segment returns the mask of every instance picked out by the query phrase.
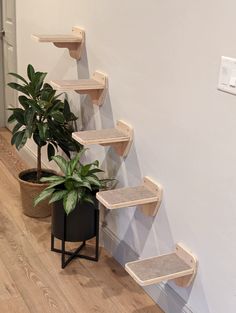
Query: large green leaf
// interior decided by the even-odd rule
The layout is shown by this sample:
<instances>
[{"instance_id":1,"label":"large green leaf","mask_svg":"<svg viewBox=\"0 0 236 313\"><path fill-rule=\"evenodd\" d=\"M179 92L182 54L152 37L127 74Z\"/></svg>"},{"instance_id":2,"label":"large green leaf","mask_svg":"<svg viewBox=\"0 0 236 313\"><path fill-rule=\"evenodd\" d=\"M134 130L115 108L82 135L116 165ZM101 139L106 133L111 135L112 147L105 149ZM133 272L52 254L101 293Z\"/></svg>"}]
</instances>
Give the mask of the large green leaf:
<instances>
[{"instance_id":1,"label":"large green leaf","mask_svg":"<svg viewBox=\"0 0 236 313\"><path fill-rule=\"evenodd\" d=\"M56 112L52 112L51 116L56 120L54 121L57 121L59 123L64 123L65 120L63 114L59 111L54 111Z\"/></svg>"},{"instance_id":2,"label":"large green leaf","mask_svg":"<svg viewBox=\"0 0 236 313\"><path fill-rule=\"evenodd\" d=\"M29 107L28 100L30 99L25 96L22 95L18 97L18 99L20 103L24 108L25 109L27 109Z\"/></svg>"},{"instance_id":3,"label":"large green leaf","mask_svg":"<svg viewBox=\"0 0 236 313\"><path fill-rule=\"evenodd\" d=\"M47 190L53 188L60 185L61 184L65 182L65 178L61 177L61 179L52 183L49 184L51 185L44 189Z\"/></svg>"},{"instance_id":4,"label":"large green leaf","mask_svg":"<svg viewBox=\"0 0 236 313\"><path fill-rule=\"evenodd\" d=\"M92 166L92 164L87 164L85 165L81 165L80 172L82 176L86 176L87 175L89 171Z\"/></svg>"},{"instance_id":5,"label":"large green leaf","mask_svg":"<svg viewBox=\"0 0 236 313\"><path fill-rule=\"evenodd\" d=\"M51 118L53 113L58 111L61 112L58 110L61 110L61 106L64 104L60 101L62 100L57 99L59 100L54 100L53 102L49 102L49 104L46 108L45 116L50 116ZM64 117L63 118L64 120Z\"/></svg>"},{"instance_id":6,"label":"large green leaf","mask_svg":"<svg viewBox=\"0 0 236 313\"><path fill-rule=\"evenodd\" d=\"M83 181L81 177L76 173L73 173L73 174L72 178L77 182L82 183Z\"/></svg>"},{"instance_id":7,"label":"large green leaf","mask_svg":"<svg viewBox=\"0 0 236 313\"><path fill-rule=\"evenodd\" d=\"M66 174L67 176L71 176L73 172L72 169L72 168L70 163L67 163Z\"/></svg>"},{"instance_id":8,"label":"large green leaf","mask_svg":"<svg viewBox=\"0 0 236 313\"><path fill-rule=\"evenodd\" d=\"M36 144L41 147L45 146L47 143L46 141L42 141L39 135L38 131L35 131L33 134L33 138Z\"/></svg>"},{"instance_id":9,"label":"large green leaf","mask_svg":"<svg viewBox=\"0 0 236 313\"><path fill-rule=\"evenodd\" d=\"M65 182L64 184L65 188L69 191L75 190L77 187L76 188L76 183L71 179L67 177Z\"/></svg>"},{"instance_id":10,"label":"large green leaf","mask_svg":"<svg viewBox=\"0 0 236 313\"><path fill-rule=\"evenodd\" d=\"M58 191L54 192L49 202L50 203L52 203L60 200L64 198L68 193L68 191L66 190L61 190L63 191Z\"/></svg>"},{"instance_id":11,"label":"large green leaf","mask_svg":"<svg viewBox=\"0 0 236 313\"><path fill-rule=\"evenodd\" d=\"M53 145L54 144L48 143L47 150L48 160L51 161L53 156L55 156L55 149Z\"/></svg>"},{"instance_id":12,"label":"large green leaf","mask_svg":"<svg viewBox=\"0 0 236 313\"><path fill-rule=\"evenodd\" d=\"M66 121L70 121L71 119L71 112L69 104L67 100L65 98L64 103L64 107L63 111L64 115Z\"/></svg>"},{"instance_id":13,"label":"large green leaf","mask_svg":"<svg viewBox=\"0 0 236 313\"><path fill-rule=\"evenodd\" d=\"M9 116L8 121L8 123L12 123L16 121L16 119L14 115L14 113L13 113Z\"/></svg>"},{"instance_id":14,"label":"large green leaf","mask_svg":"<svg viewBox=\"0 0 236 313\"><path fill-rule=\"evenodd\" d=\"M44 83L43 88L43 89L47 90L45 89L52 90L53 90L52 86L50 84L46 83Z\"/></svg>"},{"instance_id":15,"label":"large green leaf","mask_svg":"<svg viewBox=\"0 0 236 313\"><path fill-rule=\"evenodd\" d=\"M35 71L32 65L30 63L27 68L27 73L28 77L30 80L31 81L32 81L34 77Z\"/></svg>"},{"instance_id":16,"label":"large green leaf","mask_svg":"<svg viewBox=\"0 0 236 313\"><path fill-rule=\"evenodd\" d=\"M53 175L54 176L47 177L43 177L39 180L42 182L55 182L61 180L61 176L57 176Z\"/></svg>"},{"instance_id":17,"label":"large green leaf","mask_svg":"<svg viewBox=\"0 0 236 313\"><path fill-rule=\"evenodd\" d=\"M34 124L35 116L35 110L31 107L30 107L26 110L25 111L25 117L24 117L27 129L27 134L28 138L31 138L33 132L35 128L35 122Z\"/></svg>"},{"instance_id":18,"label":"large green leaf","mask_svg":"<svg viewBox=\"0 0 236 313\"><path fill-rule=\"evenodd\" d=\"M16 140L18 136L20 133L21 132L15 132L12 137L11 140L11 145L15 145Z\"/></svg>"},{"instance_id":19,"label":"large green leaf","mask_svg":"<svg viewBox=\"0 0 236 313\"><path fill-rule=\"evenodd\" d=\"M40 72L36 72L32 81L32 82L35 87L36 92L38 93L43 85L44 80L47 74L47 73Z\"/></svg>"},{"instance_id":20,"label":"large green leaf","mask_svg":"<svg viewBox=\"0 0 236 313\"><path fill-rule=\"evenodd\" d=\"M46 142L47 140L47 133L48 127L46 123L38 123L37 126L39 131L39 135L41 140Z\"/></svg>"},{"instance_id":21,"label":"large green leaf","mask_svg":"<svg viewBox=\"0 0 236 313\"><path fill-rule=\"evenodd\" d=\"M23 93L27 95L29 95L29 94L26 87L19 84L17 83L12 82L8 83L8 86L11 87L11 88Z\"/></svg>"},{"instance_id":22,"label":"large green leaf","mask_svg":"<svg viewBox=\"0 0 236 313\"><path fill-rule=\"evenodd\" d=\"M24 118L25 111L23 109L19 108L16 108L12 109L14 115L18 123L22 124L23 125L27 124L25 122L25 116Z\"/></svg>"},{"instance_id":23,"label":"large green leaf","mask_svg":"<svg viewBox=\"0 0 236 313\"><path fill-rule=\"evenodd\" d=\"M50 196L55 190L53 187L52 189L44 190L35 198L34 202L34 206L35 206L40 202L44 200L49 197L50 197Z\"/></svg>"},{"instance_id":24,"label":"large green leaf","mask_svg":"<svg viewBox=\"0 0 236 313\"><path fill-rule=\"evenodd\" d=\"M78 153L77 154L70 162L72 173L73 173L80 159L87 149L80 149L82 150Z\"/></svg>"},{"instance_id":25,"label":"large green leaf","mask_svg":"<svg viewBox=\"0 0 236 313\"><path fill-rule=\"evenodd\" d=\"M9 75L10 75L17 78L18 79L22 81L26 84L28 84L28 83L23 77L16 73L9 73Z\"/></svg>"},{"instance_id":26,"label":"large green leaf","mask_svg":"<svg viewBox=\"0 0 236 313\"><path fill-rule=\"evenodd\" d=\"M25 133L25 128L24 130L16 132L12 137L11 142L11 144L16 146L17 150L20 150L25 144L27 140L27 137Z\"/></svg>"},{"instance_id":27,"label":"large green leaf","mask_svg":"<svg viewBox=\"0 0 236 313\"><path fill-rule=\"evenodd\" d=\"M96 177L89 176L85 178L87 179L87 181L91 184L89 185L93 185L99 187L101 186L101 184L98 178Z\"/></svg>"},{"instance_id":28,"label":"large green leaf","mask_svg":"<svg viewBox=\"0 0 236 313\"><path fill-rule=\"evenodd\" d=\"M16 143L16 147L19 151L22 147L23 149L23 147L26 143L28 138L27 134L26 129L22 130L21 133L23 133L22 137L19 144L17 145Z\"/></svg>"},{"instance_id":29,"label":"large green leaf","mask_svg":"<svg viewBox=\"0 0 236 313\"><path fill-rule=\"evenodd\" d=\"M65 159L63 157L59 156L55 156L51 158L56 162L56 163L62 171L65 175L66 173L67 167L67 163Z\"/></svg>"},{"instance_id":30,"label":"large green leaf","mask_svg":"<svg viewBox=\"0 0 236 313\"><path fill-rule=\"evenodd\" d=\"M28 105L30 105L33 109L34 107L34 109L37 113L42 114L44 113L40 106L38 104L37 100L30 99L27 101Z\"/></svg>"},{"instance_id":31,"label":"large green leaf","mask_svg":"<svg viewBox=\"0 0 236 313\"><path fill-rule=\"evenodd\" d=\"M22 124L18 123L14 126L12 133L15 134L22 126Z\"/></svg>"},{"instance_id":32,"label":"large green leaf","mask_svg":"<svg viewBox=\"0 0 236 313\"><path fill-rule=\"evenodd\" d=\"M41 99L46 101L50 103L52 102L56 93L56 90L52 89L43 89L41 92Z\"/></svg>"},{"instance_id":33,"label":"large green leaf","mask_svg":"<svg viewBox=\"0 0 236 313\"><path fill-rule=\"evenodd\" d=\"M104 171L98 168L93 168L95 169L92 169L88 171L88 175L90 175L101 172L105 172Z\"/></svg>"},{"instance_id":34,"label":"large green leaf","mask_svg":"<svg viewBox=\"0 0 236 313\"><path fill-rule=\"evenodd\" d=\"M87 180L83 180L80 184L80 182L78 182L78 186L81 187L83 187L89 189L91 192L92 190L92 188L90 184Z\"/></svg>"},{"instance_id":35,"label":"large green leaf","mask_svg":"<svg viewBox=\"0 0 236 313\"><path fill-rule=\"evenodd\" d=\"M63 203L64 209L67 214L67 215L72 211L73 211L77 203L78 198L78 194L77 191L73 190L74 191L70 191L64 198Z\"/></svg>"},{"instance_id":36,"label":"large green leaf","mask_svg":"<svg viewBox=\"0 0 236 313\"><path fill-rule=\"evenodd\" d=\"M94 205L94 201L93 200L89 195L84 195L86 196L83 196L81 200L85 202L90 203Z\"/></svg>"}]
</instances>

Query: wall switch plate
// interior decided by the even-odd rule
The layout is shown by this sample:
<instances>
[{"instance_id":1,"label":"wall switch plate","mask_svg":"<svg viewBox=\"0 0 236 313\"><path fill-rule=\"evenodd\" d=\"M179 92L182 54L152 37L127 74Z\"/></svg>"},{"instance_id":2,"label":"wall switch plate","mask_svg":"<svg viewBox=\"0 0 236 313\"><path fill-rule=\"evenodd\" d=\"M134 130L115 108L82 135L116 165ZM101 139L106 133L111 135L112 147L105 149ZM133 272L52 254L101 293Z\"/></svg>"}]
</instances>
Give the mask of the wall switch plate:
<instances>
[{"instance_id":1,"label":"wall switch plate","mask_svg":"<svg viewBox=\"0 0 236 313\"><path fill-rule=\"evenodd\" d=\"M221 59L221 64L219 76L218 89L225 92L236 95L236 59L222 56Z\"/></svg>"}]
</instances>

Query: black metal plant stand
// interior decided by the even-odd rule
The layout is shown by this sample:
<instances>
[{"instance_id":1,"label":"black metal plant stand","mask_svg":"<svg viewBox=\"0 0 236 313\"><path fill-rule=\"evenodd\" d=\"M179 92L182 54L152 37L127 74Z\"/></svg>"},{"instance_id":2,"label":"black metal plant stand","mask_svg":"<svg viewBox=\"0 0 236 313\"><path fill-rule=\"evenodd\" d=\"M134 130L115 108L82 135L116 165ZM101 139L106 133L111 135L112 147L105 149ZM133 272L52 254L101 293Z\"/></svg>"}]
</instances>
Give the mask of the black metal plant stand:
<instances>
[{"instance_id":1,"label":"black metal plant stand","mask_svg":"<svg viewBox=\"0 0 236 313\"><path fill-rule=\"evenodd\" d=\"M95 235L96 239L95 244L95 255L94 257L85 255L84 254L80 254L80 252L85 246L87 241L83 241L82 243L74 252L66 250L66 236L67 216L65 212L64 214L64 221L63 234L63 238L61 241L61 249L58 249L54 247L55 240L55 236L51 233L51 251L59 253L61 253L61 266L63 269L75 258L81 258L93 261L98 261L99 257L99 210L95 210ZM70 256L67 258L66 260L66 256Z\"/></svg>"}]
</instances>

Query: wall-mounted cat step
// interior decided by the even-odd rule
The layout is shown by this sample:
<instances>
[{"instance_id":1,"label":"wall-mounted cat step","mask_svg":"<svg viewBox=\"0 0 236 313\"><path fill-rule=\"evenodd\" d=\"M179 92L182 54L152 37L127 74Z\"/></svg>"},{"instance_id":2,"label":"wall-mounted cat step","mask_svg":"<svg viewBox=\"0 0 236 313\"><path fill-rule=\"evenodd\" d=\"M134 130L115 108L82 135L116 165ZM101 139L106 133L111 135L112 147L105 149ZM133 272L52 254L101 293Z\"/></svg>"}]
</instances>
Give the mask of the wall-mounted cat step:
<instances>
[{"instance_id":1,"label":"wall-mounted cat step","mask_svg":"<svg viewBox=\"0 0 236 313\"><path fill-rule=\"evenodd\" d=\"M98 144L104 146L112 146L120 156L125 156L127 155L133 140L133 130L131 126L120 120L117 124L115 128L96 130L84 131L76 132L72 134L73 138L83 145L87 145Z\"/></svg>"},{"instance_id":2,"label":"wall-mounted cat step","mask_svg":"<svg viewBox=\"0 0 236 313\"><path fill-rule=\"evenodd\" d=\"M197 260L195 256L185 248L184 248L182 244L176 244L176 251L173 253L136 261L127 263L125 266L126 270L137 283L142 286L146 286L159 283L163 281L174 280L177 285L181 287L188 287L193 281L196 275L197 269Z\"/></svg>"},{"instance_id":3,"label":"wall-mounted cat step","mask_svg":"<svg viewBox=\"0 0 236 313\"><path fill-rule=\"evenodd\" d=\"M155 216L160 206L162 199L162 193L163 193L161 185L153 181L148 177L144 177L143 185L135 187L130 187L98 192L96 195L97 199L107 208L112 210L115 209L128 207L140 205L142 210L144 214L151 216Z\"/></svg>"},{"instance_id":4,"label":"wall-mounted cat step","mask_svg":"<svg viewBox=\"0 0 236 313\"><path fill-rule=\"evenodd\" d=\"M105 94L107 86L107 76L104 74L100 72L96 71L93 75L91 79L68 80L61 80L51 81L51 85L57 90L64 91L74 91L79 93L80 94L89 94L92 100L93 104L102 105L103 102L105 97Z\"/></svg>"},{"instance_id":5,"label":"wall-mounted cat step","mask_svg":"<svg viewBox=\"0 0 236 313\"><path fill-rule=\"evenodd\" d=\"M77 59L78 61L81 57L82 49L84 44L85 36L85 31L78 27L73 27L72 30L72 34L70 35L38 35L36 34L32 35L32 38L39 42L46 43L53 43L56 47L63 48L67 48L69 51L71 57Z\"/></svg>"}]
</instances>

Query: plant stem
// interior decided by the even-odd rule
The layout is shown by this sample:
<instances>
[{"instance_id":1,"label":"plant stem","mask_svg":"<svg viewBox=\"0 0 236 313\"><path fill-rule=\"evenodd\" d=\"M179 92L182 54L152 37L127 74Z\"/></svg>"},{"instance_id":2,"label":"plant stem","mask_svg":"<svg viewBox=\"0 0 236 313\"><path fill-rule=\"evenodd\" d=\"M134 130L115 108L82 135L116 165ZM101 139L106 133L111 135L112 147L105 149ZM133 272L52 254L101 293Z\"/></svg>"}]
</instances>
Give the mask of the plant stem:
<instances>
[{"instance_id":1,"label":"plant stem","mask_svg":"<svg viewBox=\"0 0 236 313\"><path fill-rule=\"evenodd\" d=\"M37 182L39 182L42 175L41 159L41 148L38 144L37 149Z\"/></svg>"}]
</instances>

